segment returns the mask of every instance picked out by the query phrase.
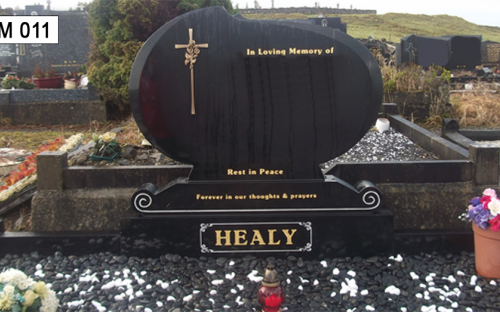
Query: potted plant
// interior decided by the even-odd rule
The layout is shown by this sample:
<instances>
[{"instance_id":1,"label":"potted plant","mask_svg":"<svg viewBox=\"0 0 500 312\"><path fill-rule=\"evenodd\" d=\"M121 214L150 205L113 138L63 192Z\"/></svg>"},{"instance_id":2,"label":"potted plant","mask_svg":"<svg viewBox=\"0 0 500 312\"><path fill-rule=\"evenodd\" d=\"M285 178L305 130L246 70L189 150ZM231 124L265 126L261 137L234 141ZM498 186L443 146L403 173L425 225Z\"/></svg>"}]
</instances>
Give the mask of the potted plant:
<instances>
[{"instance_id":1,"label":"potted plant","mask_svg":"<svg viewBox=\"0 0 500 312\"><path fill-rule=\"evenodd\" d=\"M60 88L61 86L62 80L62 76L58 75L51 67L49 70L45 70L41 68L41 67L37 65L34 70L33 75L34 79L33 79L38 88Z\"/></svg>"},{"instance_id":2,"label":"potted plant","mask_svg":"<svg viewBox=\"0 0 500 312\"><path fill-rule=\"evenodd\" d=\"M13 75L9 74L3 78L3 79L1 83L2 88L5 89L33 89L35 85L33 83L30 78L21 78L21 79Z\"/></svg>"},{"instance_id":3,"label":"potted plant","mask_svg":"<svg viewBox=\"0 0 500 312\"><path fill-rule=\"evenodd\" d=\"M489 188L484 190L482 197L476 197L469 201L468 211L464 214L462 219L467 219L471 222L474 233L475 256L476 270L479 275L488 278L500 278L500 203L495 190Z\"/></svg>"},{"instance_id":4,"label":"potted plant","mask_svg":"<svg viewBox=\"0 0 500 312\"><path fill-rule=\"evenodd\" d=\"M14 75L10 74L7 74L3 79L1 83L2 89L17 89L19 86L19 78Z\"/></svg>"}]
</instances>

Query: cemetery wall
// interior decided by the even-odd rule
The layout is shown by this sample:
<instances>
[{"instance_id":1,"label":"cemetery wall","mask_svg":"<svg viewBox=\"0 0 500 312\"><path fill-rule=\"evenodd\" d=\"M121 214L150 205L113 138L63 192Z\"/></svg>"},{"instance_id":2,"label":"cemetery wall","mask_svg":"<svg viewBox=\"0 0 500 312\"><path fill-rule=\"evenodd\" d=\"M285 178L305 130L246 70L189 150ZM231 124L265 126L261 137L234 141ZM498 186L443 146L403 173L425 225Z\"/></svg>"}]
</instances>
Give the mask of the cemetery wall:
<instances>
[{"instance_id":1,"label":"cemetery wall","mask_svg":"<svg viewBox=\"0 0 500 312\"><path fill-rule=\"evenodd\" d=\"M348 9L326 8L313 8L303 7L301 8L282 8L260 9L238 9L239 13L244 14L304 14L308 15L317 14L378 14L376 10L370 10Z\"/></svg>"}]
</instances>

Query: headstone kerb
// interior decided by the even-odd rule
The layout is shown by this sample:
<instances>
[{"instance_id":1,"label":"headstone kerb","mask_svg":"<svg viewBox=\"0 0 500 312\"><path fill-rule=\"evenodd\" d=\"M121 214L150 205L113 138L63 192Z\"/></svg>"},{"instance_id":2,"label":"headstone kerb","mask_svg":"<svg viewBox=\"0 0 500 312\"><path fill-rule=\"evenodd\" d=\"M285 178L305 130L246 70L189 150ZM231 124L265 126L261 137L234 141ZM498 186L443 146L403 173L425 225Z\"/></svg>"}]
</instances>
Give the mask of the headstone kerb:
<instances>
[{"instance_id":1,"label":"headstone kerb","mask_svg":"<svg viewBox=\"0 0 500 312\"><path fill-rule=\"evenodd\" d=\"M68 166L67 153L60 151L46 151L48 152L43 152L37 155L36 159L37 167L37 190L58 190L60 191L64 189L63 173L64 169Z\"/></svg>"}]
</instances>

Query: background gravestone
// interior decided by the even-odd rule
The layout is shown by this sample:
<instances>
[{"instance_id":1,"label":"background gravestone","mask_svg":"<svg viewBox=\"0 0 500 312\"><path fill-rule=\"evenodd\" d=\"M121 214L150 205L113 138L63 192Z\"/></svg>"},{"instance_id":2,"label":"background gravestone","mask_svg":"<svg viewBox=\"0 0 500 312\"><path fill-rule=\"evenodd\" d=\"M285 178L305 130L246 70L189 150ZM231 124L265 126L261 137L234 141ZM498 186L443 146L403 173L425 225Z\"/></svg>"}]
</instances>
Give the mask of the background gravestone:
<instances>
[{"instance_id":1,"label":"background gravestone","mask_svg":"<svg viewBox=\"0 0 500 312\"><path fill-rule=\"evenodd\" d=\"M56 72L63 73L70 71L76 71L78 67L87 63L92 38L89 31L88 15L84 12L74 11L43 11L38 10L39 15L59 15L59 44L37 44L19 45L19 71L22 76L31 76L35 67L38 65L45 69L53 68ZM30 12L27 5L26 14Z\"/></svg>"},{"instance_id":2,"label":"background gravestone","mask_svg":"<svg viewBox=\"0 0 500 312\"><path fill-rule=\"evenodd\" d=\"M450 60L450 69L454 69L475 70L476 66L481 65L481 36L450 36L450 51L451 55Z\"/></svg>"},{"instance_id":3,"label":"background gravestone","mask_svg":"<svg viewBox=\"0 0 500 312\"><path fill-rule=\"evenodd\" d=\"M337 29L345 33L347 33L347 27L346 23L342 23L340 17L326 17L322 18L320 17L316 17L314 18L308 18L309 21L313 21L315 25Z\"/></svg>"},{"instance_id":4,"label":"background gravestone","mask_svg":"<svg viewBox=\"0 0 500 312\"><path fill-rule=\"evenodd\" d=\"M433 64L442 66L449 70L453 69L474 70L476 66L481 65L481 36L455 36L427 37L411 35L401 39L401 47L400 51L401 55L398 59L397 64L414 63L426 68Z\"/></svg>"},{"instance_id":5,"label":"background gravestone","mask_svg":"<svg viewBox=\"0 0 500 312\"><path fill-rule=\"evenodd\" d=\"M16 48L15 44L0 44L0 67L10 67L15 66L17 65L17 61Z\"/></svg>"},{"instance_id":6,"label":"background gravestone","mask_svg":"<svg viewBox=\"0 0 500 312\"><path fill-rule=\"evenodd\" d=\"M440 66L448 68L450 64L448 40L441 38L421 38L418 45L419 50L418 59L418 64L425 68L429 67L434 64Z\"/></svg>"},{"instance_id":7,"label":"background gravestone","mask_svg":"<svg viewBox=\"0 0 500 312\"><path fill-rule=\"evenodd\" d=\"M493 67L496 66L500 66L500 43L491 41L483 41L481 47L481 60L483 65L485 66L489 66Z\"/></svg>"}]
</instances>

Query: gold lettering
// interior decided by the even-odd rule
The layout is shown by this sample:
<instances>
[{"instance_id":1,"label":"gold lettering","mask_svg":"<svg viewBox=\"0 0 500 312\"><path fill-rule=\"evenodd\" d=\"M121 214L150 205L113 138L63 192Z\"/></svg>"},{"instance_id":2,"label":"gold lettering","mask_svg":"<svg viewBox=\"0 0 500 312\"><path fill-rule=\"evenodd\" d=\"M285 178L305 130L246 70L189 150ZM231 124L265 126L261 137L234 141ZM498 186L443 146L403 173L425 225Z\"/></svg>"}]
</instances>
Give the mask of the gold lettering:
<instances>
[{"instance_id":1,"label":"gold lettering","mask_svg":"<svg viewBox=\"0 0 500 312\"><path fill-rule=\"evenodd\" d=\"M254 234L251 242L250 245L255 245L256 240L257 241L259 245L266 245L266 244L259 230L253 230Z\"/></svg>"},{"instance_id":2,"label":"gold lettering","mask_svg":"<svg viewBox=\"0 0 500 312\"><path fill-rule=\"evenodd\" d=\"M286 245L293 245L292 238L295 233L298 230L296 229L289 230L287 229L282 229L282 231L286 237L287 239ZM291 231L291 233L287 232L290 231Z\"/></svg>"},{"instance_id":3,"label":"gold lettering","mask_svg":"<svg viewBox=\"0 0 500 312\"><path fill-rule=\"evenodd\" d=\"M290 46L289 50L289 54L296 54L296 48L291 48Z\"/></svg>"},{"instance_id":4,"label":"gold lettering","mask_svg":"<svg viewBox=\"0 0 500 312\"><path fill-rule=\"evenodd\" d=\"M225 242L224 246L231 246L231 240L230 238L231 230L225 230L225 236L222 236L221 233L223 231L219 230L217 230L215 231L216 235L216 246L222 246L222 240L225 240Z\"/></svg>"},{"instance_id":5,"label":"gold lettering","mask_svg":"<svg viewBox=\"0 0 500 312\"><path fill-rule=\"evenodd\" d=\"M246 174L246 170L239 170L239 171L231 169L228 169L227 171L227 175L244 175Z\"/></svg>"},{"instance_id":6,"label":"gold lettering","mask_svg":"<svg viewBox=\"0 0 500 312\"><path fill-rule=\"evenodd\" d=\"M247 231L245 230L234 230L235 240L234 246L243 246L248 244L247 240L246 239L246 235ZM245 241L242 241L243 240Z\"/></svg>"},{"instance_id":7,"label":"gold lettering","mask_svg":"<svg viewBox=\"0 0 500 312\"><path fill-rule=\"evenodd\" d=\"M274 233L278 230L274 229L270 229L268 230L269 238L269 243L267 244L272 245L279 245L281 241L282 240L278 240L276 243L274 240Z\"/></svg>"},{"instance_id":8,"label":"gold lettering","mask_svg":"<svg viewBox=\"0 0 500 312\"><path fill-rule=\"evenodd\" d=\"M261 168L259 170L259 175L283 175L284 171L282 170L268 170Z\"/></svg>"}]
</instances>

